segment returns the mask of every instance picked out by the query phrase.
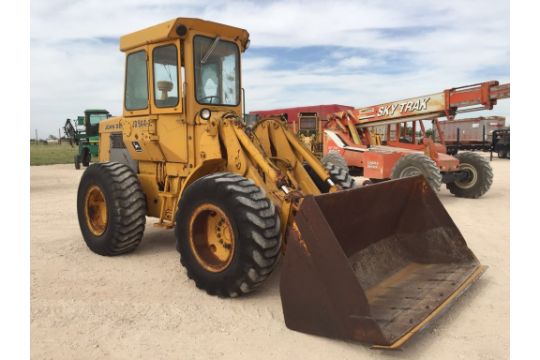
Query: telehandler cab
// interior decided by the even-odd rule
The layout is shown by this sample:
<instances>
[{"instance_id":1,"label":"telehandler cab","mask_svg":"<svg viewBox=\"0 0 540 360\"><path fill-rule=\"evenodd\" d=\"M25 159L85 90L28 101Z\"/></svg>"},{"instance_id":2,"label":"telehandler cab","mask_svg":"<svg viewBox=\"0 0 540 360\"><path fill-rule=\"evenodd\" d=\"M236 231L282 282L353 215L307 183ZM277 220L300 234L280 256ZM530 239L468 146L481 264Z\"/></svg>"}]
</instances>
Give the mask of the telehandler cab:
<instances>
[{"instance_id":1,"label":"telehandler cab","mask_svg":"<svg viewBox=\"0 0 540 360\"><path fill-rule=\"evenodd\" d=\"M79 223L86 244L95 253L108 256L119 255L134 250L141 242L147 216L159 219L157 225L175 230L181 262L197 286L213 296L234 297L251 292L265 280L283 256L280 289L286 325L295 330L324 336L361 341L389 348L398 348L470 286L485 270L467 246L461 234L426 181L420 176L353 189L349 175L332 167L325 168L278 119L269 118L248 130L243 126L240 75L240 54L248 48L249 35L246 30L193 18L179 18L121 37L120 48L126 55L124 106L123 115L100 122L99 162L89 166L81 177L77 201Z\"/></svg>"}]
</instances>

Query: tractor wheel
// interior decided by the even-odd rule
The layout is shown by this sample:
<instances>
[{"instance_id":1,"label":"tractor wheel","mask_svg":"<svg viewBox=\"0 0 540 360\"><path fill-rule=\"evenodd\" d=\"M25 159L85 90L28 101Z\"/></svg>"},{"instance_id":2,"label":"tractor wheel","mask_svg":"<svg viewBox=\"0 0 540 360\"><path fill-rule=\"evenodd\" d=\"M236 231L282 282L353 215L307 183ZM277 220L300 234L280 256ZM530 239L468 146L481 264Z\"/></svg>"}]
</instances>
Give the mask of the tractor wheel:
<instances>
[{"instance_id":1,"label":"tractor wheel","mask_svg":"<svg viewBox=\"0 0 540 360\"><path fill-rule=\"evenodd\" d=\"M80 155L75 155L74 157L74 161L75 169L79 170L81 167L81 160Z\"/></svg>"},{"instance_id":2,"label":"tractor wheel","mask_svg":"<svg viewBox=\"0 0 540 360\"><path fill-rule=\"evenodd\" d=\"M345 170L345 171L349 172L349 168L345 159L338 153L334 152L330 152L327 154L321 159L321 163L326 167L329 163L334 165Z\"/></svg>"},{"instance_id":3,"label":"tractor wheel","mask_svg":"<svg viewBox=\"0 0 540 360\"><path fill-rule=\"evenodd\" d=\"M409 154L402 157L396 162L392 171L391 178L394 179L403 178L418 175L423 175L434 190L439 192L442 180L442 176L439 169L434 161L430 158L423 154L413 153L414 154Z\"/></svg>"},{"instance_id":4,"label":"tractor wheel","mask_svg":"<svg viewBox=\"0 0 540 360\"><path fill-rule=\"evenodd\" d=\"M348 166L347 168L343 168L339 166L332 163L327 163L325 166L329 173L332 181L337 185L338 185L343 189L350 189L354 187L354 179L350 176Z\"/></svg>"},{"instance_id":5,"label":"tractor wheel","mask_svg":"<svg viewBox=\"0 0 540 360\"><path fill-rule=\"evenodd\" d=\"M349 172L348 168L344 169L344 168L334 164L330 162L328 162L324 165L328 172L332 181L343 189L349 189L354 187L355 182ZM322 181L315 171L308 164L304 164L304 167L311 178L321 193L327 193L330 189L330 185L327 183Z\"/></svg>"},{"instance_id":6,"label":"tractor wheel","mask_svg":"<svg viewBox=\"0 0 540 360\"><path fill-rule=\"evenodd\" d=\"M78 190L77 205L79 224L85 241L88 247L94 252L101 255L110 256L118 255L132 251L138 246L142 238L146 221L146 202L136 174L126 165L114 162L92 164L87 168L82 177Z\"/></svg>"},{"instance_id":7,"label":"tractor wheel","mask_svg":"<svg viewBox=\"0 0 540 360\"><path fill-rule=\"evenodd\" d=\"M83 153L82 160L82 164L84 167L88 167L90 163L91 157L91 156L90 152L88 148L84 148Z\"/></svg>"},{"instance_id":8,"label":"tractor wheel","mask_svg":"<svg viewBox=\"0 0 540 360\"><path fill-rule=\"evenodd\" d=\"M503 159L508 157L507 151L500 149L502 150L498 150L498 154L497 152L498 158L503 158Z\"/></svg>"},{"instance_id":9,"label":"tractor wheel","mask_svg":"<svg viewBox=\"0 0 540 360\"><path fill-rule=\"evenodd\" d=\"M223 297L234 297L251 292L267 278L278 262L281 244L280 218L276 209L263 190L250 180L236 174L226 172L209 175L197 180L186 189L179 202L177 214L175 231L181 264L187 269L188 277L193 280L198 288L205 290L208 294Z\"/></svg>"},{"instance_id":10,"label":"tractor wheel","mask_svg":"<svg viewBox=\"0 0 540 360\"><path fill-rule=\"evenodd\" d=\"M487 192L491 186L493 181L493 172L488 160L478 154L470 152L464 152L455 156L460 162L459 169L468 172L468 179L463 181L456 181L446 185L449 191L457 197L470 198L478 198Z\"/></svg>"}]
</instances>

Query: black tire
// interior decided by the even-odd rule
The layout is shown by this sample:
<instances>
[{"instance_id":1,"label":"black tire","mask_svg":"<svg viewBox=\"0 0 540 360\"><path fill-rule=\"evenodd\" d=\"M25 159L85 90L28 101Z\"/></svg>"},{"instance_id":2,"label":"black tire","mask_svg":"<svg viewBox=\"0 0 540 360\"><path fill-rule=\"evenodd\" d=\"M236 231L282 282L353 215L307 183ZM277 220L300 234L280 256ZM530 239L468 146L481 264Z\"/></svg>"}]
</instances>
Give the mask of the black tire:
<instances>
[{"instance_id":1,"label":"black tire","mask_svg":"<svg viewBox=\"0 0 540 360\"><path fill-rule=\"evenodd\" d=\"M477 198L485 194L491 187L493 180L493 172L488 160L478 154L470 152L463 152L456 155L456 157L460 162L460 169L469 171L470 176L467 181L450 183L446 184L447 189L453 194L458 197L469 198Z\"/></svg>"},{"instance_id":2,"label":"black tire","mask_svg":"<svg viewBox=\"0 0 540 360\"><path fill-rule=\"evenodd\" d=\"M430 185L436 192L440 190L442 180L442 176L439 169L434 161L430 158L423 154L417 153L413 153L401 157L396 163L392 171L391 178L395 179L418 175L420 174L424 176Z\"/></svg>"},{"instance_id":3,"label":"black tire","mask_svg":"<svg viewBox=\"0 0 540 360\"><path fill-rule=\"evenodd\" d=\"M325 166L329 173L332 181L343 189L350 189L354 187L355 181L350 175L348 167L346 168L341 167L332 163L327 163Z\"/></svg>"},{"instance_id":4,"label":"black tire","mask_svg":"<svg viewBox=\"0 0 540 360\"><path fill-rule=\"evenodd\" d=\"M74 157L74 161L75 169L79 170L81 167L81 162L80 155L75 155Z\"/></svg>"},{"instance_id":5,"label":"black tire","mask_svg":"<svg viewBox=\"0 0 540 360\"><path fill-rule=\"evenodd\" d=\"M337 185L343 189L349 189L354 187L355 182L349 173L348 169L346 170L329 162L325 166L330 176L330 179ZM330 186L327 182L323 182L314 170L308 164L304 164L304 167L311 178L321 193L326 193L330 190Z\"/></svg>"},{"instance_id":6,"label":"black tire","mask_svg":"<svg viewBox=\"0 0 540 360\"><path fill-rule=\"evenodd\" d=\"M509 158L509 151L508 151L501 149L502 150L498 150L498 154L497 152L498 158L503 158L501 159L508 158Z\"/></svg>"},{"instance_id":7,"label":"black tire","mask_svg":"<svg viewBox=\"0 0 540 360\"><path fill-rule=\"evenodd\" d=\"M88 167L90 163L91 159L91 155L89 150L88 148L84 148L83 151L82 161L82 165L85 167Z\"/></svg>"},{"instance_id":8,"label":"black tire","mask_svg":"<svg viewBox=\"0 0 540 360\"><path fill-rule=\"evenodd\" d=\"M79 223L83 237L88 247L95 253L106 256L115 256L133 251L139 244L144 232L146 220L146 201L137 176L127 165L113 162L91 164L85 171L79 185L77 201L77 207ZM90 220L87 221L86 209L87 193L96 187L103 193L106 205L106 224L104 232L97 236L91 229Z\"/></svg>"},{"instance_id":9,"label":"black tire","mask_svg":"<svg viewBox=\"0 0 540 360\"><path fill-rule=\"evenodd\" d=\"M345 159L338 153L334 152L330 152L324 156L321 160L321 162L325 167L330 163L349 172L349 168Z\"/></svg>"},{"instance_id":10,"label":"black tire","mask_svg":"<svg viewBox=\"0 0 540 360\"><path fill-rule=\"evenodd\" d=\"M176 226L175 231L181 264L186 268L188 277L193 280L198 288L205 290L208 294L223 297L234 297L251 292L266 279L273 270L278 262L281 246L281 236L279 215L272 201L268 199L264 191L252 181L236 174L223 172L210 175L200 178L186 189L179 202L179 206L176 216ZM225 214L232 228L234 243L230 262L218 271L210 271L200 263L191 245L190 232L190 224L192 216L197 213L198 208L209 205L216 207Z\"/></svg>"}]
</instances>

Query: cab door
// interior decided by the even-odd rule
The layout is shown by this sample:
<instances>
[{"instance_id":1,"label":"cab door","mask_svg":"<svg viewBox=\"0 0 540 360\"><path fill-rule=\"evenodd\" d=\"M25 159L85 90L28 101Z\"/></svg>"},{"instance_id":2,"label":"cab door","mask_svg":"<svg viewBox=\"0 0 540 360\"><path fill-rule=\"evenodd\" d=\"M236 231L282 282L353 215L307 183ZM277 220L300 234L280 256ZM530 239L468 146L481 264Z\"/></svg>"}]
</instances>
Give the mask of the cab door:
<instances>
[{"instance_id":1,"label":"cab door","mask_svg":"<svg viewBox=\"0 0 540 360\"><path fill-rule=\"evenodd\" d=\"M155 116L156 134L159 138L160 146L166 161L173 162L187 163L188 159L187 134L187 126L183 109L183 82L181 68L181 54L180 43L177 39L172 41L148 46L151 57L151 61L149 65L151 106L151 113Z\"/></svg>"}]
</instances>

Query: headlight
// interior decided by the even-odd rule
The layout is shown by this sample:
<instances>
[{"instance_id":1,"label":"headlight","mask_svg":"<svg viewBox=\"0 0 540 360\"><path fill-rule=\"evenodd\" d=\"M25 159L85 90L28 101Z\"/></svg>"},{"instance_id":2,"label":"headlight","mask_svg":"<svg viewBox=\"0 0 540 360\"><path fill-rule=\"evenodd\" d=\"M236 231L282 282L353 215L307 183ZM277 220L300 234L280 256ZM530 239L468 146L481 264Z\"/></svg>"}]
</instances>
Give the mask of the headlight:
<instances>
[{"instance_id":1,"label":"headlight","mask_svg":"<svg viewBox=\"0 0 540 360\"><path fill-rule=\"evenodd\" d=\"M201 110L200 111L200 115L202 119L207 120L209 119L211 115L211 111L209 109L205 108Z\"/></svg>"}]
</instances>

